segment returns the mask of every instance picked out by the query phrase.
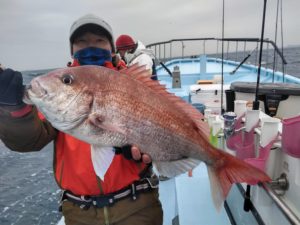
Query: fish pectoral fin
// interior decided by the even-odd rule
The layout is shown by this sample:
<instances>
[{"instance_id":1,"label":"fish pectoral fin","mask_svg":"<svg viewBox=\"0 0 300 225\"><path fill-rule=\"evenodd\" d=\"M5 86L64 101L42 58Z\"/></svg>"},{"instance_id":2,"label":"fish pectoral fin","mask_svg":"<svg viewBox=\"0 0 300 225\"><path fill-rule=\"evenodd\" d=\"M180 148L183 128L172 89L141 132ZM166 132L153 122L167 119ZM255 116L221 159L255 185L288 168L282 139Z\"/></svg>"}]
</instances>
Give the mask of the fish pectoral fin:
<instances>
[{"instance_id":1,"label":"fish pectoral fin","mask_svg":"<svg viewBox=\"0 0 300 225\"><path fill-rule=\"evenodd\" d=\"M124 135L126 134L125 130L122 125L118 125L111 123L105 119L105 117L101 115L97 114L91 114L89 117L89 121L92 125L107 131L115 132L124 134Z\"/></svg>"},{"instance_id":2,"label":"fish pectoral fin","mask_svg":"<svg viewBox=\"0 0 300 225\"><path fill-rule=\"evenodd\" d=\"M201 161L197 159L189 158L185 158L181 159L173 161L157 161L153 162L153 164L159 174L167 177L174 177L178 175L186 172L194 168L199 165Z\"/></svg>"},{"instance_id":3,"label":"fish pectoral fin","mask_svg":"<svg viewBox=\"0 0 300 225\"><path fill-rule=\"evenodd\" d=\"M107 147L92 145L91 148L91 156L94 169L97 176L103 181L106 173L112 162L115 155L115 153L113 149L113 147Z\"/></svg>"}]
</instances>

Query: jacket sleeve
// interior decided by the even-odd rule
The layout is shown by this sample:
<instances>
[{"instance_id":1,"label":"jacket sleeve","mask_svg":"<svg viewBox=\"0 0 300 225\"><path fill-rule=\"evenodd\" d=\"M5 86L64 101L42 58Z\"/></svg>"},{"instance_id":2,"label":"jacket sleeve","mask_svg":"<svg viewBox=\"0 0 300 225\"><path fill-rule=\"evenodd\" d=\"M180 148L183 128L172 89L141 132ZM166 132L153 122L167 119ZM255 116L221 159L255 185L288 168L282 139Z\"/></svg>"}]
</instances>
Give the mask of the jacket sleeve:
<instances>
[{"instance_id":1,"label":"jacket sleeve","mask_svg":"<svg viewBox=\"0 0 300 225\"><path fill-rule=\"evenodd\" d=\"M51 126L49 122L45 120L41 120L38 115L37 110L34 106L33 109L26 115L22 117L15 118L10 116L10 114L2 110L0 112L0 138L7 147L13 151L24 152L39 151L51 141L54 140L57 134L57 130Z\"/></svg>"}]
</instances>

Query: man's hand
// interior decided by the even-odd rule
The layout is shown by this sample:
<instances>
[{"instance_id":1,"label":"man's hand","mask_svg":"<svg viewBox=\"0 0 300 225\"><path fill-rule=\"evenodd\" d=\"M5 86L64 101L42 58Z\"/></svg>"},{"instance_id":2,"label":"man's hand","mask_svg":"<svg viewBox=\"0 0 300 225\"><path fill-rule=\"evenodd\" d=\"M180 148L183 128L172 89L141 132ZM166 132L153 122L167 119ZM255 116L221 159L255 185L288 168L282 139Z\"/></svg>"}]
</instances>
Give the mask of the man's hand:
<instances>
[{"instance_id":1,"label":"man's hand","mask_svg":"<svg viewBox=\"0 0 300 225\"><path fill-rule=\"evenodd\" d=\"M130 160L141 161L146 164L148 164L152 162L152 161L151 157L147 154L142 153L140 149L136 146L126 145L127 146L119 147L115 147L116 153L117 154L122 154L126 159Z\"/></svg>"},{"instance_id":2,"label":"man's hand","mask_svg":"<svg viewBox=\"0 0 300 225\"><path fill-rule=\"evenodd\" d=\"M143 163L148 164L152 162L152 161L151 157L147 154L143 154L140 149L136 146L131 146L131 154L133 159L139 161L137 160L142 160Z\"/></svg>"}]
</instances>

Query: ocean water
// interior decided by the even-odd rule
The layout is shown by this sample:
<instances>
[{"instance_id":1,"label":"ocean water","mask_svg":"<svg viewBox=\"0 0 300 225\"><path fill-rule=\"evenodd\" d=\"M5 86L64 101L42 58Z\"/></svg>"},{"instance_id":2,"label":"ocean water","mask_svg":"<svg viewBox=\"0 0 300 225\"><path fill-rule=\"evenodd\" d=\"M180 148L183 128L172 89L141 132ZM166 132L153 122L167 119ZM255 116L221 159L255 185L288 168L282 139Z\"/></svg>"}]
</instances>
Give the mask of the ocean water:
<instances>
[{"instance_id":1,"label":"ocean water","mask_svg":"<svg viewBox=\"0 0 300 225\"><path fill-rule=\"evenodd\" d=\"M52 163L53 151L53 147L51 143L41 151L32 153L19 153L8 150L0 140L0 225L45 225L56 224L62 215L58 211L58 202L60 194L60 191L53 177Z\"/></svg>"},{"instance_id":2,"label":"ocean water","mask_svg":"<svg viewBox=\"0 0 300 225\"><path fill-rule=\"evenodd\" d=\"M59 221L61 214L58 210L60 191L53 177L52 163L53 153L53 147L51 143L45 147L42 151L30 153L21 153L13 152L6 148L0 140L0 225L48 225L55 224ZM300 47L295 48L287 48L284 52L288 64L285 70L287 74L294 75L300 78ZM34 77L49 70L32 71L23 71L24 82L27 83ZM243 56L241 53L237 59L242 60ZM281 67L279 63L277 67L279 71ZM248 59L254 61L254 56ZM236 57L233 53L232 58Z\"/></svg>"},{"instance_id":3,"label":"ocean water","mask_svg":"<svg viewBox=\"0 0 300 225\"><path fill-rule=\"evenodd\" d=\"M274 51L272 50L268 50L268 51L264 49L262 56L262 66L272 70L284 72L286 74L292 75L298 77L300 77L300 47L291 47L287 48L284 48L283 53L285 59L287 63L287 65L286 63L283 70L283 68L281 59L277 56L276 55L274 60ZM244 53L234 53L224 54L224 59L230 59L234 61L240 62L246 57L248 53L247 54L243 52ZM247 60L244 64L253 64L258 65L259 52L255 50L252 54ZM273 66L273 63L275 59L275 66Z\"/></svg>"}]
</instances>

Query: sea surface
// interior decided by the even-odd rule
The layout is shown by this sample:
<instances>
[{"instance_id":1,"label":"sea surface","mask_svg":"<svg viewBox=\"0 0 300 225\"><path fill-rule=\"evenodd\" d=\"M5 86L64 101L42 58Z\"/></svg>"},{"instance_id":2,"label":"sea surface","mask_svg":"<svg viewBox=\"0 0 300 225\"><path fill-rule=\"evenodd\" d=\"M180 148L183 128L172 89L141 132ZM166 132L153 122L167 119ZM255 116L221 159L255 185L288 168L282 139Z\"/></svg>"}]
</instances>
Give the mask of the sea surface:
<instances>
[{"instance_id":1,"label":"sea surface","mask_svg":"<svg viewBox=\"0 0 300 225\"><path fill-rule=\"evenodd\" d=\"M52 163L53 153L53 147L51 143L40 152L26 153L19 153L8 150L0 140L0 225L45 225L56 224L62 215L58 211L58 203L60 192L53 177Z\"/></svg>"},{"instance_id":2,"label":"sea surface","mask_svg":"<svg viewBox=\"0 0 300 225\"><path fill-rule=\"evenodd\" d=\"M58 204L60 196L60 191L53 177L53 147L51 143L45 147L42 151L30 153L21 153L13 152L6 148L0 140L0 225L47 225L56 224L62 215L58 211ZM285 57L288 63L285 68L285 73L300 77L300 47L295 48L288 48L284 50ZM27 83L34 77L49 70L33 70L31 71L23 71L24 82ZM242 54L237 56L240 61L245 57ZM279 71L282 65L277 64ZM236 55L231 56L236 58Z\"/></svg>"},{"instance_id":3,"label":"sea surface","mask_svg":"<svg viewBox=\"0 0 300 225\"><path fill-rule=\"evenodd\" d=\"M283 53L284 58L286 62L286 63L283 68L283 64L281 59L278 55L276 53L274 58L274 50L269 49L269 50L264 49L262 56L262 66L275 71L279 71L296 77L300 77L300 48L299 46L297 47L292 47L284 48ZM224 59L227 59L239 62L240 62L250 53L244 52L239 52L237 53L225 53L224 55ZM254 51L251 55L245 62L245 64L253 64L258 65L259 53L259 51ZM220 54L217 56L220 57ZM273 63L275 60L275 64Z\"/></svg>"}]
</instances>

